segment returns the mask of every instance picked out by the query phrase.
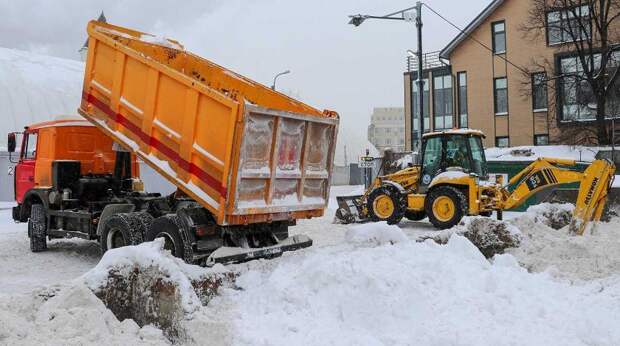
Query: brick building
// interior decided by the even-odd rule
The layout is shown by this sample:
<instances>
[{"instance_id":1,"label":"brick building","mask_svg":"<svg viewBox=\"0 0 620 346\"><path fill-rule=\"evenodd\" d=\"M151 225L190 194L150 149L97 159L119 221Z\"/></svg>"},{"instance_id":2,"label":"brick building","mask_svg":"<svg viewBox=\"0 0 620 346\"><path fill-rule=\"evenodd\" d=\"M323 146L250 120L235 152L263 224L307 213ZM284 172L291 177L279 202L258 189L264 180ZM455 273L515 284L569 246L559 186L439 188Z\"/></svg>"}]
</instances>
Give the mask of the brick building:
<instances>
[{"instance_id":1,"label":"brick building","mask_svg":"<svg viewBox=\"0 0 620 346\"><path fill-rule=\"evenodd\" d=\"M595 111L578 101L587 91L577 83L569 83L575 74L579 74L580 64L575 53L571 51L571 43L556 26L571 25L571 17L576 13L582 16L589 16L589 8L586 4L571 12L561 8L549 8L546 13L546 28L540 28L541 34L534 38L525 34L524 27L533 4L532 0L494 0L457 36L441 52L427 53L424 57L424 105L425 129L438 130L450 128L473 128L482 130L486 135L485 143L486 147L499 146L542 145L552 143L587 144L578 134L569 138L561 135L569 129L577 129L594 125ZM407 70L404 74L406 135L406 150L414 149L419 134L417 116L417 60L413 57L409 57ZM611 56L616 64L620 64L620 49ZM590 35L593 28L584 28L579 35ZM620 115L616 106L611 117ZM620 34L617 20L615 26Z\"/></svg>"}]
</instances>

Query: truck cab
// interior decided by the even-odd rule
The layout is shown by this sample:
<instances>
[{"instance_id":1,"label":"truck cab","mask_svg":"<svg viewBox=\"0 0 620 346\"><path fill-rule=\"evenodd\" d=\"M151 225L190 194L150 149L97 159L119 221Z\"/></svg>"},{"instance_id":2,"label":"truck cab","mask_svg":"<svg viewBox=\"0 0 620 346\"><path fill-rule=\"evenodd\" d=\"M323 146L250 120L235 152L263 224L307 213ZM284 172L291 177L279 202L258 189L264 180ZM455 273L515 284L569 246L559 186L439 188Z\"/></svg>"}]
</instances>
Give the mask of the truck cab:
<instances>
[{"instance_id":1,"label":"truck cab","mask_svg":"<svg viewBox=\"0 0 620 346\"><path fill-rule=\"evenodd\" d=\"M22 134L19 156L14 171L14 186L16 206L13 210L13 217L16 221L23 222L28 221L32 204L41 204L49 208L51 199L58 198L57 194L68 193L70 188L74 187L71 193L78 193L76 187L81 184L82 192L89 194L96 199L98 195L103 195L108 188L114 188L115 153L112 148L114 141L86 120L79 119L63 119L40 123L27 127L21 133L10 133L8 137L8 152L16 152L17 134ZM131 178L139 178L139 166L134 156L131 162Z\"/></svg>"}]
</instances>

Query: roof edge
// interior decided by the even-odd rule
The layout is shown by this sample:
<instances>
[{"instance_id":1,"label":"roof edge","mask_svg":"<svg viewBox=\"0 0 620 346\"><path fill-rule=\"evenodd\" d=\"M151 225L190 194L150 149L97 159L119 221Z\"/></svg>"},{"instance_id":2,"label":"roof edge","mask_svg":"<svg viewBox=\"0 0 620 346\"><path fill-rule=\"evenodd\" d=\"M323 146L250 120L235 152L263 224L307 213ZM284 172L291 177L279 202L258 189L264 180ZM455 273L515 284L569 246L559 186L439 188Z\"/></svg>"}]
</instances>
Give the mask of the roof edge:
<instances>
[{"instance_id":1,"label":"roof edge","mask_svg":"<svg viewBox=\"0 0 620 346\"><path fill-rule=\"evenodd\" d=\"M503 4L505 0L493 0L490 4L471 21L462 32L461 32L443 49L441 51L439 56L441 58L449 60L449 56L460 43L461 43L483 22L502 4Z\"/></svg>"}]
</instances>

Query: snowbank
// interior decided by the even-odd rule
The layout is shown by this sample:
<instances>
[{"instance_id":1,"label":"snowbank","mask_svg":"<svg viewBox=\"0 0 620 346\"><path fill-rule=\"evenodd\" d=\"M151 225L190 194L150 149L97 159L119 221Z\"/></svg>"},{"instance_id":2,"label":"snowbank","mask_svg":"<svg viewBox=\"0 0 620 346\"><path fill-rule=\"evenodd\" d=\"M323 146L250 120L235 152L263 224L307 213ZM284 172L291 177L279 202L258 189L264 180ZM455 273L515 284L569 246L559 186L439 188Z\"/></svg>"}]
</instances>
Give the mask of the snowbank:
<instances>
[{"instance_id":1,"label":"snowbank","mask_svg":"<svg viewBox=\"0 0 620 346\"><path fill-rule=\"evenodd\" d=\"M573 285L555 280L546 274L532 274L520 267L514 257L507 255L496 256L493 265L464 237L454 235L445 247L432 242L418 243L409 241L375 247L344 245L324 248L283 258L271 271L251 270L241 275L236 282L243 290L226 290L223 296L214 299L210 308L227 310L234 332L232 342L236 344L254 345L258 344L281 345L299 344L390 345L433 344L484 345L513 344L611 345L620 343L620 331L617 327L619 283Z\"/></svg>"},{"instance_id":2,"label":"snowbank","mask_svg":"<svg viewBox=\"0 0 620 346\"><path fill-rule=\"evenodd\" d=\"M526 146L503 148L486 148L485 153L487 161L533 161L540 157L544 157L566 159L570 159L580 161L586 161L590 162L595 160L595 156L601 148L599 147L571 146L567 145L556 145L552 146Z\"/></svg>"},{"instance_id":3,"label":"snowbank","mask_svg":"<svg viewBox=\"0 0 620 346\"><path fill-rule=\"evenodd\" d=\"M376 223L372 223L357 225L348 230L345 235L345 240L350 243L359 244L371 244L375 245L392 244L408 241L409 239L398 226L392 225L388 225L387 222L378 222Z\"/></svg>"},{"instance_id":4,"label":"snowbank","mask_svg":"<svg viewBox=\"0 0 620 346\"><path fill-rule=\"evenodd\" d=\"M59 115L74 115L80 102L84 65L82 62L52 57L13 49L0 48L0 110L0 130L4 133L21 130L25 126L33 123L50 120ZM4 149L5 141L1 145Z\"/></svg>"}]
</instances>

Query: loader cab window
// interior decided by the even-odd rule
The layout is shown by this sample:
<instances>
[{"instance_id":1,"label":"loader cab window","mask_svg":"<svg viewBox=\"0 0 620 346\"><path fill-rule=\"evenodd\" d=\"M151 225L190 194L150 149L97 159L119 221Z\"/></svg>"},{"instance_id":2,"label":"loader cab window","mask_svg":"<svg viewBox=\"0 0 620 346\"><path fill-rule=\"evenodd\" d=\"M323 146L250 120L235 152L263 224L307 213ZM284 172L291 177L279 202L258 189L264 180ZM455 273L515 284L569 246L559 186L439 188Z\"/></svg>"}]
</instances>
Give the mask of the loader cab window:
<instances>
[{"instance_id":1,"label":"loader cab window","mask_svg":"<svg viewBox=\"0 0 620 346\"><path fill-rule=\"evenodd\" d=\"M424 145L423 158L422 185L429 185L433 177L437 174L441 167L440 166L442 160L443 148L443 142L442 137L432 137L426 140Z\"/></svg>"},{"instance_id":2,"label":"loader cab window","mask_svg":"<svg viewBox=\"0 0 620 346\"><path fill-rule=\"evenodd\" d=\"M469 139L469 143L471 150L473 167L472 172L476 174L481 177L487 177L488 175L487 168L487 164L482 143L482 139L480 137L472 136Z\"/></svg>"},{"instance_id":3,"label":"loader cab window","mask_svg":"<svg viewBox=\"0 0 620 346\"><path fill-rule=\"evenodd\" d=\"M468 141L466 137L462 135L452 135L446 137L446 156L445 160L443 164L442 170L451 167L458 167L462 168L466 172L471 172L471 167L469 158Z\"/></svg>"}]
</instances>

